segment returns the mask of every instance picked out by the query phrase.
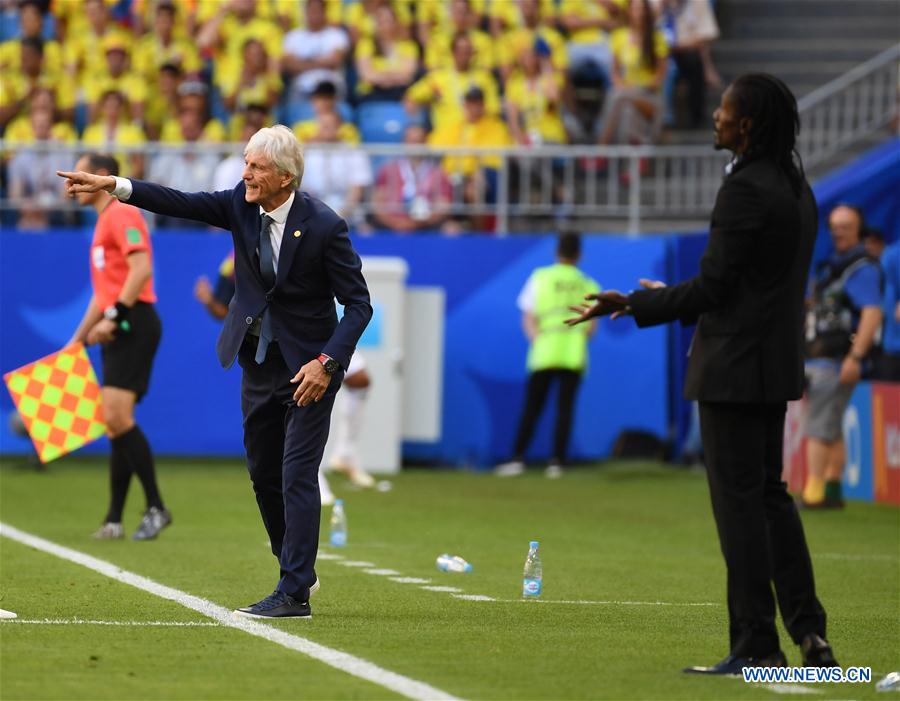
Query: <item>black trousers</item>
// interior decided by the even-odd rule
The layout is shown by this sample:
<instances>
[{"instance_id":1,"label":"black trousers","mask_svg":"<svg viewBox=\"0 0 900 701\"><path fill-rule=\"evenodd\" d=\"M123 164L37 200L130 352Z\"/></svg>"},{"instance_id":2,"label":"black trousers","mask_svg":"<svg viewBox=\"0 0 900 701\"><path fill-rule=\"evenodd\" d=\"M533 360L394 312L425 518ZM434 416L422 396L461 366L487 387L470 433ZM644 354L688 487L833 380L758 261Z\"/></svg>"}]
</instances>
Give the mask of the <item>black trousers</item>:
<instances>
[{"instance_id":1,"label":"black trousers","mask_svg":"<svg viewBox=\"0 0 900 701\"><path fill-rule=\"evenodd\" d=\"M243 371L241 393L245 449L249 472L261 516L270 540L272 551L280 563L280 579L277 589L305 601L316 577L314 569L318 546L321 503L318 485L318 473L329 431L331 410L343 376L342 372L335 373L323 399L301 408L292 399L296 386L288 382L297 371L288 368L276 342L269 346L266 360L261 364L255 363L256 339L248 335L240 350L238 359Z\"/></svg>"},{"instance_id":2,"label":"black trousers","mask_svg":"<svg viewBox=\"0 0 900 701\"><path fill-rule=\"evenodd\" d=\"M679 79L686 81L688 92L689 127L697 128L703 125L705 120L708 119L706 101L706 82L704 74L702 59L699 51L693 50L676 50L671 54L678 68Z\"/></svg>"},{"instance_id":3,"label":"black trousers","mask_svg":"<svg viewBox=\"0 0 900 701\"><path fill-rule=\"evenodd\" d=\"M552 460L565 463L572 428L574 407L577 390L583 375L578 371L559 369L548 369L532 372L528 380L525 403L520 419L513 454L516 459L522 459L533 436L536 424L542 412L551 386L555 381L559 383L559 388Z\"/></svg>"},{"instance_id":4,"label":"black trousers","mask_svg":"<svg viewBox=\"0 0 900 701\"><path fill-rule=\"evenodd\" d=\"M730 629L730 651L736 656L762 657L780 649L775 624L775 597L787 630L798 645L806 634L815 633L826 637L826 613L816 597L813 570L801 522L794 502L781 478L785 403L739 404L700 402L700 422L713 511L727 570L727 593Z\"/></svg>"}]
</instances>

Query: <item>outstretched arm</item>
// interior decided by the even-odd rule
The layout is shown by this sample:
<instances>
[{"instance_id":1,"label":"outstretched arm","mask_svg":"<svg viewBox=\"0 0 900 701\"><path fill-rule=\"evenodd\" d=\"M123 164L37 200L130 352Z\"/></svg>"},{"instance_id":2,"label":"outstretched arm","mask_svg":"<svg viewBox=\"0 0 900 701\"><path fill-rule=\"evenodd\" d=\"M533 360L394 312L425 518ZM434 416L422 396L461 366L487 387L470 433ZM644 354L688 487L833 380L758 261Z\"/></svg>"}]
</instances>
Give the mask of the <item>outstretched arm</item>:
<instances>
[{"instance_id":1,"label":"outstretched arm","mask_svg":"<svg viewBox=\"0 0 900 701\"><path fill-rule=\"evenodd\" d=\"M134 180L113 176L105 176L82 172L57 171L57 175L66 179L64 188L67 195L73 196L79 193L90 193L105 191L126 202L142 209L168 216L190 219L228 230L232 229L230 217L230 200L233 195L233 191L186 193L146 181Z\"/></svg>"}]
</instances>

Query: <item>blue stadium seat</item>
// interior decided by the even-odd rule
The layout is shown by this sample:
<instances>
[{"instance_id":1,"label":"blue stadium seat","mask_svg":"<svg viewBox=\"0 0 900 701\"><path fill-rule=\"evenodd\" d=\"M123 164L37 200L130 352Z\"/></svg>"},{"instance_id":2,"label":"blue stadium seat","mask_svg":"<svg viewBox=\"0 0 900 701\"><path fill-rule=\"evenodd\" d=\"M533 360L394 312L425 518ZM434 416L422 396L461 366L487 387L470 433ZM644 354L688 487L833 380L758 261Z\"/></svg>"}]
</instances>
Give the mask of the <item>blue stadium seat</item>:
<instances>
[{"instance_id":1,"label":"blue stadium seat","mask_svg":"<svg viewBox=\"0 0 900 701\"><path fill-rule=\"evenodd\" d=\"M401 103L397 102L364 102L357 107L357 122L363 142L372 143L402 143L405 129L409 122L409 118Z\"/></svg>"},{"instance_id":2,"label":"blue stadium seat","mask_svg":"<svg viewBox=\"0 0 900 701\"><path fill-rule=\"evenodd\" d=\"M297 122L313 119L314 115L311 103L307 100L295 99L282 102L278 107L278 117L279 123L291 126ZM354 123L354 112L352 106L346 102L338 102L338 110L344 122Z\"/></svg>"}]
</instances>

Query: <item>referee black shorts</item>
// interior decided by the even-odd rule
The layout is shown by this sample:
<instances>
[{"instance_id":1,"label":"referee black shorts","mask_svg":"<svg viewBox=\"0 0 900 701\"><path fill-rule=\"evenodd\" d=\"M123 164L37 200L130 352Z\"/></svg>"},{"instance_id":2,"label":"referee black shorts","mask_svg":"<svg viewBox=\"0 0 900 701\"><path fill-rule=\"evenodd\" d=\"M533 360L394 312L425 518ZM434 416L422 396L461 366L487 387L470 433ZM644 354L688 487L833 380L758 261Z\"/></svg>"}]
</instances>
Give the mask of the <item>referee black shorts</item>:
<instances>
[{"instance_id":1,"label":"referee black shorts","mask_svg":"<svg viewBox=\"0 0 900 701\"><path fill-rule=\"evenodd\" d=\"M101 345L101 352L104 387L114 387L129 390L136 394L138 401L145 395L148 389L153 362L161 337L162 329L160 320L152 304L137 301L129 314L128 319L131 329L127 332L117 329L113 342Z\"/></svg>"}]
</instances>

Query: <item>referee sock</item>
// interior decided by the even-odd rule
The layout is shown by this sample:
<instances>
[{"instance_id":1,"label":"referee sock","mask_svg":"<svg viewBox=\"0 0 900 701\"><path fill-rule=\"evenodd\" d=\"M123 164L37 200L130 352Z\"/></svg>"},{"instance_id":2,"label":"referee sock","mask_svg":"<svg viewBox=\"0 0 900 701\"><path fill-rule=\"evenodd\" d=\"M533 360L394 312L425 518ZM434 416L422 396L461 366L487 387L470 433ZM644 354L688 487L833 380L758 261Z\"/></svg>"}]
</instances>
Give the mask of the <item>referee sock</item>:
<instances>
[{"instance_id":1,"label":"referee sock","mask_svg":"<svg viewBox=\"0 0 900 701\"><path fill-rule=\"evenodd\" d=\"M123 510L133 470L122 445L121 436L111 439L110 474L110 503L105 522L110 523L121 523Z\"/></svg>"},{"instance_id":2,"label":"referee sock","mask_svg":"<svg viewBox=\"0 0 900 701\"><path fill-rule=\"evenodd\" d=\"M121 442L129 462L133 470L137 475L143 487L148 508L153 507L160 509L164 508L157 484L153 457L150 446L140 427L136 423L133 428L117 438Z\"/></svg>"},{"instance_id":3,"label":"referee sock","mask_svg":"<svg viewBox=\"0 0 900 701\"><path fill-rule=\"evenodd\" d=\"M838 480L828 480L825 484L825 488L824 497L826 501L833 502L842 501L843 497L842 490L842 482Z\"/></svg>"},{"instance_id":4,"label":"referee sock","mask_svg":"<svg viewBox=\"0 0 900 701\"><path fill-rule=\"evenodd\" d=\"M825 499L825 484L823 479L809 475L807 478L802 497L803 501L807 504L819 504Z\"/></svg>"}]
</instances>

